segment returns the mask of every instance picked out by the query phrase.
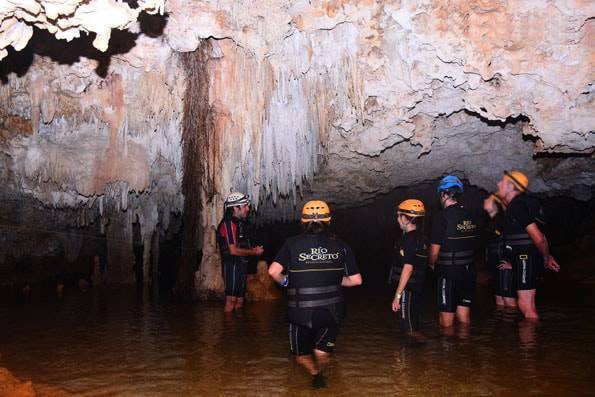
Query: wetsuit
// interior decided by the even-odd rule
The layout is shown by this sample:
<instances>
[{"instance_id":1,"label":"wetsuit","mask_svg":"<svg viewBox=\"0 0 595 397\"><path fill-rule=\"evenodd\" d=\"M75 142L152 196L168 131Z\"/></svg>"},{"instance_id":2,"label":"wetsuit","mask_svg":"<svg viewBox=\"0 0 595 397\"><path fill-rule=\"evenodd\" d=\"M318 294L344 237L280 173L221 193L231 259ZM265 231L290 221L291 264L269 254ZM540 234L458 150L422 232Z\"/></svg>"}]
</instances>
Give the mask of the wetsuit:
<instances>
[{"instance_id":1,"label":"wetsuit","mask_svg":"<svg viewBox=\"0 0 595 397\"><path fill-rule=\"evenodd\" d=\"M248 257L231 255L229 248L230 245L235 245L241 248L250 248L249 241L246 232L246 224L239 219L232 217L221 221L217 229L217 238L222 260L222 269L225 286L225 296L244 297L246 288L247 270L249 259Z\"/></svg>"},{"instance_id":2,"label":"wetsuit","mask_svg":"<svg viewBox=\"0 0 595 397\"><path fill-rule=\"evenodd\" d=\"M505 252L504 250L505 259L511 262L513 269L515 286L517 290L531 290L536 289L536 281L543 264L543 260L529 235L526 230L527 226L533 223L539 225L543 223L543 219L541 208L536 200L530 198L524 194L520 194L513 199L509 204L505 213L504 232Z\"/></svg>"},{"instance_id":3,"label":"wetsuit","mask_svg":"<svg viewBox=\"0 0 595 397\"><path fill-rule=\"evenodd\" d=\"M488 228L488 239L486 249L486 260L488 268L494 276L494 289L496 295L504 297L516 297L516 292L513 283L513 273L512 269L500 269L499 264L504 258L504 244L503 231L504 215L501 208L494 218L492 218Z\"/></svg>"},{"instance_id":4,"label":"wetsuit","mask_svg":"<svg viewBox=\"0 0 595 397\"><path fill-rule=\"evenodd\" d=\"M354 256L350 248L340 240L325 234L303 234L287 240L278 253L275 259L283 268L287 275L289 283L287 288L288 302L290 348L293 355L304 355L311 354L314 348L329 353L333 351L344 309L341 283L344 276L350 276L359 273Z\"/></svg>"},{"instance_id":5,"label":"wetsuit","mask_svg":"<svg viewBox=\"0 0 595 397\"><path fill-rule=\"evenodd\" d=\"M477 222L468 210L461 205L462 204L457 203L443 209L434 219L431 236L431 244L441 245L436 267L438 288L437 293L439 311L455 313L457 306L471 307L475 288L476 276L474 265L474 253L477 230Z\"/></svg>"},{"instance_id":6,"label":"wetsuit","mask_svg":"<svg viewBox=\"0 0 595 397\"><path fill-rule=\"evenodd\" d=\"M405 263L413 266L413 271L402 293L400 304L400 325L402 330L406 332L419 331L419 319L421 311L422 301L422 293L427 264L427 248L422 237L416 229L403 235L399 245L399 255L395 272L397 286Z\"/></svg>"}]
</instances>

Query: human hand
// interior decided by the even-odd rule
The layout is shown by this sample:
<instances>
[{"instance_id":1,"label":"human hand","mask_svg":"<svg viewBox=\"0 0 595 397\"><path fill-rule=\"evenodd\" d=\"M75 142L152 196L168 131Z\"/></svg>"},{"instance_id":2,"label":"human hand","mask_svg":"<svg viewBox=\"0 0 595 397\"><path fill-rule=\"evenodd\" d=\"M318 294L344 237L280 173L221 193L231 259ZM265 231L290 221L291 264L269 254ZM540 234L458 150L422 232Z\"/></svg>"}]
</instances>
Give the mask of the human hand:
<instances>
[{"instance_id":1,"label":"human hand","mask_svg":"<svg viewBox=\"0 0 595 397\"><path fill-rule=\"evenodd\" d=\"M494 196L490 194L483 202L483 206L484 210L488 213L490 217L492 217L496 215L498 211L498 209L496 205Z\"/></svg>"},{"instance_id":2,"label":"human hand","mask_svg":"<svg viewBox=\"0 0 595 397\"><path fill-rule=\"evenodd\" d=\"M265 251L264 250L263 246L257 246L253 248L256 255L258 256L263 255L261 254Z\"/></svg>"},{"instance_id":3,"label":"human hand","mask_svg":"<svg viewBox=\"0 0 595 397\"><path fill-rule=\"evenodd\" d=\"M400 299L399 299L395 297L392 303L392 309L395 313L396 312L400 310Z\"/></svg>"},{"instance_id":4,"label":"human hand","mask_svg":"<svg viewBox=\"0 0 595 397\"><path fill-rule=\"evenodd\" d=\"M508 270L512 269L512 265L510 262L502 260L498 265L498 268L502 270Z\"/></svg>"},{"instance_id":5,"label":"human hand","mask_svg":"<svg viewBox=\"0 0 595 397\"><path fill-rule=\"evenodd\" d=\"M545 260L545 267L555 272L557 272L560 270L560 266L552 255L548 255L550 256Z\"/></svg>"}]
</instances>

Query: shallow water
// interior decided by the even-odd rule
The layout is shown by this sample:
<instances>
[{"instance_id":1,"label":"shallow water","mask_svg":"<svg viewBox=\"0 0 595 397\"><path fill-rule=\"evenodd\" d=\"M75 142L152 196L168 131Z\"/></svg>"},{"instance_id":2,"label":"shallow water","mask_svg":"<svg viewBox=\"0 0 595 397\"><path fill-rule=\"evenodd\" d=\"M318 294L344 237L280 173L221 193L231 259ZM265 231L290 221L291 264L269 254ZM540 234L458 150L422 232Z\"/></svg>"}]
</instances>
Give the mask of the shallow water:
<instances>
[{"instance_id":1,"label":"shallow water","mask_svg":"<svg viewBox=\"0 0 595 397\"><path fill-rule=\"evenodd\" d=\"M287 326L283 302L249 303L241 315L225 316L219 302L181 305L161 301L146 291L139 293L132 289L95 289L85 293L72 292L61 300L0 305L0 365L8 368L19 378L57 386L78 395L91 396L132 395L152 396L171 395L335 395L339 396L398 395L571 395L595 394L595 309L593 287L560 286L550 281L542 290L538 303L542 320L536 325L520 322L517 315L495 310L485 286L478 288L478 301L473 313L473 324L470 330L449 335L439 334L432 298L428 300L423 318L426 342L420 345L409 343L399 330L396 317L390 310L390 290L369 287L347 293L348 315L339 336L333 361L327 371L329 387L321 391L310 391L309 378L292 360L288 352Z\"/></svg>"}]
</instances>

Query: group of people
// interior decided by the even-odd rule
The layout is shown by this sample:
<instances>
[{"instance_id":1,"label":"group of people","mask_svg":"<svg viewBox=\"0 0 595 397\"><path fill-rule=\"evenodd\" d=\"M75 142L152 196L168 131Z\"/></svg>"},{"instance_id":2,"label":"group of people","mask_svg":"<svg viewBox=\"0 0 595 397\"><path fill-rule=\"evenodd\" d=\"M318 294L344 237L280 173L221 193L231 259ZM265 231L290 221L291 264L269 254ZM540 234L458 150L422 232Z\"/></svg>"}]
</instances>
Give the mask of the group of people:
<instances>
[{"instance_id":1,"label":"group of people","mask_svg":"<svg viewBox=\"0 0 595 397\"><path fill-rule=\"evenodd\" d=\"M478 219L459 201L465 187L458 177L449 174L441 180L437 189L442 209L434 217L428 241L423 229L426 208L420 199L408 199L397 205L396 220L403 234L398 247L398 258L393 274L397 289L391 305L394 312L399 312L400 326L406 332L414 336L419 333L419 322L426 270L430 267L436 273L439 320L441 328L450 329L457 322L467 326L470 322L470 309L473 301L476 279L474 263L480 229ZM267 271L271 278L287 291L290 349L296 359L312 376L312 387L324 387L326 383L323 371L333 350L344 310L342 288L361 285L362 279L351 248L330 232L331 210L325 201L313 200L304 205L301 214L302 233L286 240ZM487 259L495 274L496 305L517 307L526 319L538 319L535 304L536 280L541 264L554 271L559 271L559 265L550 253L547 239L539 227L541 220L540 207L526 193L529 183L528 178L520 171L505 172L497 186L497 191L484 200L483 207L490 219L490 239L487 249ZM225 201L225 216L217 230L222 259L226 298L224 311L228 312L242 308L246 282L246 265L248 256L261 256L264 247L251 245L246 235L244 222L250 210L250 199L242 193L231 193Z\"/></svg>"}]
</instances>

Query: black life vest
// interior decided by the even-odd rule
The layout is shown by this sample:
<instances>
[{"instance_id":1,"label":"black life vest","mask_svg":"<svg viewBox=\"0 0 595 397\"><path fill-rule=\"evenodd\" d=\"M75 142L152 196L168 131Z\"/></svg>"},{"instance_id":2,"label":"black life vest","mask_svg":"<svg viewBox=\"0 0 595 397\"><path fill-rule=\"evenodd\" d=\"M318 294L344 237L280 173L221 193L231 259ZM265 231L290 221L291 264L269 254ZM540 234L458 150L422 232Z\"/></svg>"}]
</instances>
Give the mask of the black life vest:
<instances>
[{"instance_id":1,"label":"black life vest","mask_svg":"<svg viewBox=\"0 0 595 397\"><path fill-rule=\"evenodd\" d=\"M405 265L404 260L405 253L404 249L405 245L413 241L415 248L415 262L410 264L413 265L413 272L405 288L413 290L419 290L422 288L425 277L427 262L427 247L423 239L418 236L419 231L415 230L403 235L398 248L399 249L397 259L393 269L391 272L392 276L392 282L398 281Z\"/></svg>"},{"instance_id":2,"label":"black life vest","mask_svg":"<svg viewBox=\"0 0 595 397\"><path fill-rule=\"evenodd\" d=\"M526 211L530 219L537 225L541 232L545 234L546 224L542 208L538 200L525 194L520 194L511 201L505 214L504 229L504 243L509 249L525 251L534 248L534 243L526 230L519 221L515 218L513 212L509 210L512 207Z\"/></svg>"},{"instance_id":3,"label":"black life vest","mask_svg":"<svg viewBox=\"0 0 595 397\"><path fill-rule=\"evenodd\" d=\"M217 240L221 256L223 262L230 262L234 261L238 263L248 263L249 257L232 256L229 250L228 240L240 248L251 248L249 237L247 231L246 223L241 220L234 217L222 220L217 227ZM226 238L226 236L232 236L230 237Z\"/></svg>"},{"instance_id":4,"label":"black life vest","mask_svg":"<svg viewBox=\"0 0 595 397\"><path fill-rule=\"evenodd\" d=\"M343 242L339 240L326 235L312 234L303 234L287 241L291 259L290 265L286 268L289 282L288 287L288 308L289 320L294 323L306 326L311 326L312 313L316 309L327 309L339 324L343 310L343 300L341 286L342 278L346 274L345 263L347 251Z\"/></svg>"},{"instance_id":5,"label":"black life vest","mask_svg":"<svg viewBox=\"0 0 595 397\"><path fill-rule=\"evenodd\" d=\"M445 238L441 245L437 265L442 266L450 267L453 266L469 266L473 264L474 258L475 242L478 231L478 226L475 220L469 211L460 204L457 203L448 207L443 210L443 215L446 220L446 229Z\"/></svg>"}]
</instances>

